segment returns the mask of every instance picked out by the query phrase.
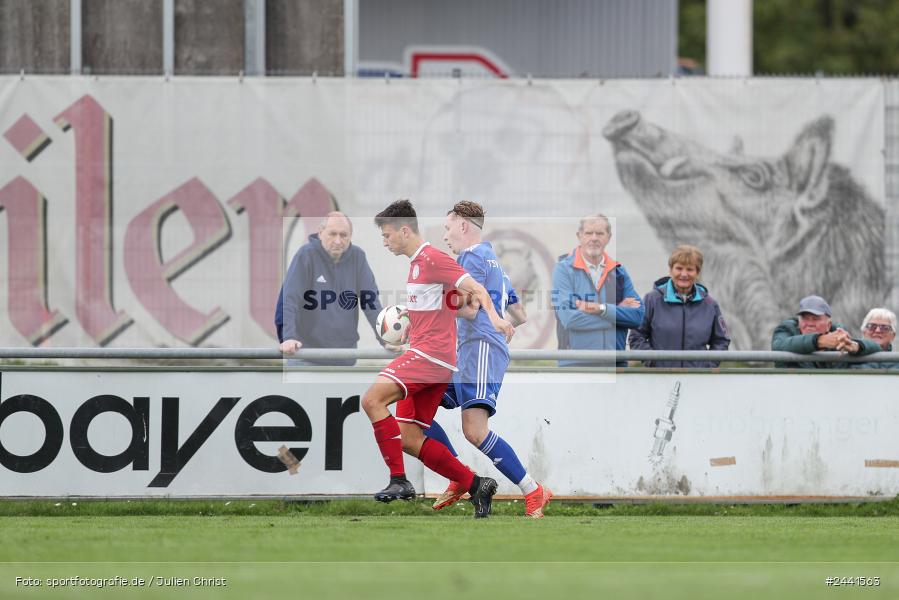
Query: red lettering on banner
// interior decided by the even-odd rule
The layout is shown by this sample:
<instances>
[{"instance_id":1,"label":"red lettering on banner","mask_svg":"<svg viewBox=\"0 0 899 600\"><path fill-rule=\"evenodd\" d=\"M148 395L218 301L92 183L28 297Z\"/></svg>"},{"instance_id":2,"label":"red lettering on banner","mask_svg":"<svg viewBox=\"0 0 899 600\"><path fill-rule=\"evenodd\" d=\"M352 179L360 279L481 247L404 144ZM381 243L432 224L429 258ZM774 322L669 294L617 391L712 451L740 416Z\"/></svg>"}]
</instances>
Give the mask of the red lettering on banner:
<instances>
[{"instance_id":1,"label":"red lettering on banner","mask_svg":"<svg viewBox=\"0 0 899 600\"><path fill-rule=\"evenodd\" d=\"M317 232L318 218L336 209L336 203L326 188L314 178L307 181L287 204L267 180L259 177L227 202L239 215L246 211L249 222L250 248L250 283L249 287L251 316L271 337L276 338L273 316L287 258L284 253L290 234L296 222L291 223L286 232L282 232L282 218L303 216L307 235Z\"/></svg>"},{"instance_id":2,"label":"red lettering on banner","mask_svg":"<svg viewBox=\"0 0 899 600\"><path fill-rule=\"evenodd\" d=\"M205 314L191 307L178 296L169 283L231 237L231 226L220 204L210 190L198 178L193 178L144 210L131 221L125 234L124 257L125 269L135 295L141 303L167 331L194 347L229 320L229 316L217 306ZM160 244L162 228L166 219L179 209L184 214L195 238L189 246L167 261L163 261Z\"/></svg>"},{"instance_id":3,"label":"red lettering on banner","mask_svg":"<svg viewBox=\"0 0 899 600\"><path fill-rule=\"evenodd\" d=\"M124 267L137 299L167 331L189 344L198 345L230 318L219 306L205 314L184 302L169 283L231 237L231 226L221 204L204 184L195 177L145 209L127 225L124 242ZM84 95L55 117L54 122L64 131L73 130L75 157L75 314L84 331L100 346L106 346L134 322L127 313L115 309L113 299L114 222L113 217L113 118L92 96ZM239 214L247 211L249 238L249 272L250 315L270 336L275 337L273 314L287 259L286 248L297 219L282 228L284 217L303 217L306 236L317 231L320 218L339 207L329 191L315 178L310 179L286 202L266 179L258 178L227 202ZM9 316L14 327L33 345L42 344L69 321L66 317L48 307L46 201L28 180L19 176L0 190L0 211L6 211L9 228L8 275ZM25 160L32 161L49 143L49 138L29 116L23 115L3 135ZM180 209L193 233L193 243L169 260L164 262L160 246L162 227L167 217Z\"/></svg>"},{"instance_id":4,"label":"red lettering on banner","mask_svg":"<svg viewBox=\"0 0 899 600\"><path fill-rule=\"evenodd\" d=\"M134 321L122 311L116 312L113 306L112 235L113 222L112 217L112 118L90 95L84 95L53 120L65 131L74 129L76 165L76 315L84 330L101 346L105 346Z\"/></svg>"},{"instance_id":5,"label":"red lettering on banner","mask_svg":"<svg viewBox=\"0 0 899 600\"><path fill-rule=\"evenodd\" d=\"M283 270L281 245L282 225L286 202L267 180L258 178L226 202L239 214L247 213L249 229L249 278L250 310L252 318L272 337L276 337L273 317Z\"/></svg>"},{"instance_id":6,"label":"red lettering on banner","mask_svg":"<svg viewBox=\"0 0 899 600\"><path fill-rule=\"evenodd\" d=\"M0 190L0 211L6 210L8 229L8 298L10 320L15 329L34 346L39 345L67 323L68 319L55 310L49 311L47 297L47 259L46 200L30 182L19 175Z\"/></svg>"},{"instance_id":7,"label":"red lettering on banner","mask_svg":"<svg viewBox=\"0 0 899 600\"><path fill-rule=\"evenodd\" d=\"M310 178L294 195L290 200L285 210L285 216L303 217L306 237L317 232L319 223L317 217L323 217L329 213L338 209L337 202L325 186L315 178ZM286 256L287 242L295 225L295 221L288 229L285 235L283 247L285 254L283 258L285 265L289 263L289 257Z\"/></svg>"},{"instance_id":8,"label":"red lettering on banner","mask_svg":"<svg viewBox=\"0 0 899 600\"><path fill-rule=\"evenodd\" d=\"M306 233L310 235L317 232L319 224L315 218L322 217L333 211L338 210L336 201L327 188L315 178L310 178L294 195L288 203L288 207L285 216L299 216L307 219L305 223Z\"/></svg>"},{"instance_id":9,"label":"red lettering on banner","mask_svg":"<svg viewBox=\"0 0 899 600\"><path fill-rule=\"evenodd\" d=\"M3 135L7 140L20 154L24 159L30 162L45 148L52 142L46 134L33 120L29 115L23 114Z\"/></svg>"}]
</instances>

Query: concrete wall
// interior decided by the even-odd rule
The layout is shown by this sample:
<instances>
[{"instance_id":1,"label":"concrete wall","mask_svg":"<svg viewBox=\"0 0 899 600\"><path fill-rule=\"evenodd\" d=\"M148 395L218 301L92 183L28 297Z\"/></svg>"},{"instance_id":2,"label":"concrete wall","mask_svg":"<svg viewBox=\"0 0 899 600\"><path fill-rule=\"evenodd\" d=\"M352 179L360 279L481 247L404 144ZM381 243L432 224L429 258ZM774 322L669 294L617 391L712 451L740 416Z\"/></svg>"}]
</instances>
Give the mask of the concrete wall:
<instances>
[{"instance_id":1,"label":"concrete wall","mask_svg":"<svg viewBox=\"0 0 899 600\"><path fill-rule=\"evenodd\" d=\"M103 73L144 74L161 73L163 69L162 50L162 0L82 0L82 57L84 73Z\"/></svg>"},{"instance_id":2,"label":"concrete wall","mask_svg":"<svg viewBox=\"0 0 899 600\"><path fill-rule=\"evenodd\" d=\"M401 63L405 47L420 45L468 45L492 51L507 64L512 73L556 77L604 77L668 75L675 68L677 4L666 0L571 0L565 3L461 0L446 3L439 0L364 0L359 3L359 58L362 63ZM274 75L343 74L344 19L343 0L175 0L175 73L186 75L235 75L245 68L245 10L265 1L267 73ZM82 52L84 70L91 73L145 74L162 73L162 0L81 0L83 25ZM68 73L70 0L0 0L0 72Z\"/></svg>"},{"instance_id":3,"label":"concrete wall","mask_svg":"<svg viewBox=\"0 0 899 600\"><path fill-rule=\"evenodd\" d=\"M789 496L799 499L888 499L899 493L899 469L895 468L898 430L894 399L883 393L897 376L849 374L633 373L610 374L535 370L507 373L492 424L527 463L529 472L561 497L588 499L630 498L757 499ZM362 367L329 371L190 371L138 370L112 372L95 365L97 370L74 372L52 368L4 368L2 404L8 412L0 437L5 452L0 457L0 496L191 497L213 496L366 495L382 486L389 476L358 400L376 375L373 369ZM437 416L466 465L499 481L499 494L519 496L518 487L503 478L489 459L463 440L458 411L439 411ZM190 436L202 421L209 430L177 470L163 468L163 441L169 435ZM418 492L437 495L448 482L409 457L406 472ZM283 442L303 461L299 477L288 477L274 456ZM257 418L276 429L267 441L254 440L248 427ZM162 418L166 395L182 399L177 419ZM98 398L106 398L103 411L120 411L126 418L90 412ZM68 444L80 432L91 431L86 445ZM45 440L47 451L35 452L35 444ZM676 383L680 384L679 400L670 395ZM144 441L124 449L122 440ZM42 400L22 403L27 394Z\"/></svg>"},{"instance_id":4,"label":"concrete wall","mask_svg":"<svg viewBox=\"0 0 899 600\"><path fill-rule=\"evenodd\" d=\"M315 71L323 75L342 75L344 35L343 26L343 0L266 0L266 58L268 73L273 74L308 75Z\"/></svg>"},{"instance_id":5,"label":"concrete wall","mask_svg":"<svg viewBox=\"0 0 899 600\"><path fill-rule=\"evenodd\" d=\"M242 0L175 0L175 74L219 75L236 74L244 69L244 12Z\"/></svg>"},{"instance_id":6,"label":"concrete wall","mask_svg":"<svg viewBox=\"0 0 899 600\"><path fill-rule=\"evenodd\" d=\"M23 69L27 72L54 73L69 72L69 39L70 35L69 0L43 0L36 2L29 0L0 0L0 72L17 72Z\"/></svg>"},{"instance_id":7,"label":"concrete wall","mask_svg":"<svg viewBox=\"0 0 899 600\"><path fill-rule=\"evenodd\" d=\"M163 72L163 0L82 0L82 57L84 72L99 74L154 74ZM343 75L343 0L261 0L266 2L266 43L267 73L275 75L308 75L315 71L323 75ZM174 0L174 66L176 75L232 75L248 70L245 66L245 0ZM0 72L16 73L23 69L28 73L66 73L70 71L70 0L0 0Z\"/></svg>"}]
</instances>

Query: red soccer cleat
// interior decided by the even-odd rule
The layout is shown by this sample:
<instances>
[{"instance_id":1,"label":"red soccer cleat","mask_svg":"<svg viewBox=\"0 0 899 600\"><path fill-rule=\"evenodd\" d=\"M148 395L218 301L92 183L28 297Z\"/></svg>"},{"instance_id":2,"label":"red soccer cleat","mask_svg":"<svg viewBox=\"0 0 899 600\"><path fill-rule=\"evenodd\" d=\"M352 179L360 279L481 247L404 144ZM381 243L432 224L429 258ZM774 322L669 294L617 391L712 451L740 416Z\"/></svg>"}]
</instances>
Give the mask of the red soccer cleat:
<instances>
[{"instance_id":1,"label":"red soccer cleat","mask_svg":"<svg viewBox=\"0 0 899 600\"><path fill-rule=\"evenodd\" d=\"M433 510L438 511L452 505L459 501L468 494L468 490L462 487L462 485L454 481L451 481L446 489L441 495L437 497L433 505Z\"/></svg>"},{"instance_id":2,"label":"red soccer cleat","mask_svg":"<svg viewBox=\"0 0 899 600\"><path fill-rule=\"evenodd\" d=\"M543 510L550 502L553 496L552 491L539 484L537 489L525 496L525 516L529 518L544 518Z\"/></svg>"}]
</instances>

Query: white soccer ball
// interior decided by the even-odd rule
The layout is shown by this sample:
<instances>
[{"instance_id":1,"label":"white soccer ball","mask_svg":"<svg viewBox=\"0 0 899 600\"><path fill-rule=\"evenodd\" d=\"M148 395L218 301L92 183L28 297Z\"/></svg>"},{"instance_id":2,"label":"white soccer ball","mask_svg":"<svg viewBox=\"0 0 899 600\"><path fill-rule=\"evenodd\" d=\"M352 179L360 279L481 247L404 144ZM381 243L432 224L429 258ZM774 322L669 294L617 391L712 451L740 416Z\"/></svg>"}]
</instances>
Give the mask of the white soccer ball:
<instances>
[{"instance_id":1,"label":"white soccer ball","mask_svg":"<svg viewBox=\"0 0 899 600\"><path fill-rule=\"evenodd\" d=\"M408 315L404 314L406 310L406 306L400 305L390 305L382 309L377 318L376 323L376 327L379 335L384 342L391 344L399 344L403 339L410 322Z\"/></svg>"}]
</instances>

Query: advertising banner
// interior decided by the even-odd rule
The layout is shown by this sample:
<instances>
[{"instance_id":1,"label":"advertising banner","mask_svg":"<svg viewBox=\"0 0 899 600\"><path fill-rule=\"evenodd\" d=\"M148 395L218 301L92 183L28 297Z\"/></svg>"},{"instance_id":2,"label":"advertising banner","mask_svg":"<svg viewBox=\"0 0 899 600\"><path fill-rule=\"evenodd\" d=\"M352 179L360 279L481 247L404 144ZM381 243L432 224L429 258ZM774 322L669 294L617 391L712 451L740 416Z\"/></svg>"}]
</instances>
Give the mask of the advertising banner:
<instances>
[{"instance_id":1,"label":"advertising banner","mask_svg":"<svg viewBox=\"0 0 899 600\"><path fill-rule=\"evenodd\" d=\"M869 308L883 305L890 287L885 262L883 85L875 79L623 80L607 81L363 80L308 78L0 77L0 308L0 343L4 346L275 346L274 311L286 266L325 214L339 208L354 222L353 243L363 249L382 290L403 290L406 264L387 253L372 222L373 215L398 198L410 198L427 224L422 234L442 245L443 217L457 200L481 202L488 213L484 231L517 290L527 290L533 320L514 342L519 347L555 347L552 307L536 302L551 291L554 262L574 249L579 218L599 211L613 218L611 257L626 266L641 296L668 270L667 257L677 244L694 244L706 254L702 279L724 312L737 349L766 349L774 326L808 293L827 294L837 320L855 331ZM364 318L358 324L362 348L377 345ZM288 224L299 215L304 225Z\"/></svg>"},{"instance_id":2,"label":"advertising banner","mask_svg":"<svg viewBox=\"0 0 899 600\"><path fill-rule=\"evenodd\" d=\"M883 394L896 377L881 373L804 375L620 373L614 383L603 383L588 371L544 372L538 379L533 371L508 373L490 427L513 447L530 473L560 496L579 498L715 497L892 497L899 493L899 418L894 397ZM376 374L360 370L286 374L275 371L13 371L3 371L0 411L0 488L3 496L260 496L370 495L387 484L388 473L359 400ZM462 461L481 474L497 478L501 494L519 495L518 489L462 437L459 411L439 410L436 419L446 430ZM407 474L419 493L440 494L448 482L406 456ZM301 461L296 473L291 475L276 456L283 444Z\"/></svg>"}]
</instances>

